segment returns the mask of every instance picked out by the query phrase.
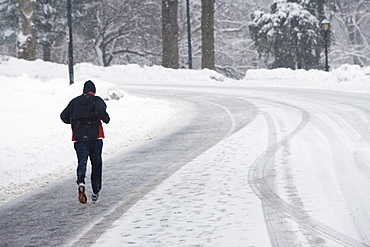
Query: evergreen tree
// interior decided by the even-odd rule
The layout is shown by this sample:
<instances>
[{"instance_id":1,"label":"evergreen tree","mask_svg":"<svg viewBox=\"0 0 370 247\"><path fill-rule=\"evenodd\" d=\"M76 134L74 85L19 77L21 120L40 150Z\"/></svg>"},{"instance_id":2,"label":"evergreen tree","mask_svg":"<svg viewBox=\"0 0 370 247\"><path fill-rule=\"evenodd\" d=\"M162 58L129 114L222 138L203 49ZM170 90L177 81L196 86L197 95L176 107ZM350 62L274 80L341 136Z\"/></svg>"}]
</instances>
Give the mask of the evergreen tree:
<instances>
[{"instance_id":1,"label":"evergreen tree","mask_svg":"<svg viewBox=\"0 0 370 247\"><path fill-rule=\"evenodd\" d=\"M304 7L304 9L308 10L312 15L313 15L320 21L324 19L325 19L325 15L324 10L325 0L288 0L287 2L297 3Z\"/></svg>"},{"instance_id":2,"label":"evergreen tree","mask_svg":"<svg viewBox=\"0 0 370 247\"><path fill-rule=\"evenodd\" d=\"M264 57L269 68L285 67L295 69L309 69L323 67L319 64L320 58L320 54L324 46L318 19L308 11L301 5L297 3L287 2L275 2L271 8L271 13L264 13L260 11L256 11L252 16L252 21L249 26L250 32L255 45L259 54ZM270 63L270 55L274 59Z\"/></svg>"}]
</instances>

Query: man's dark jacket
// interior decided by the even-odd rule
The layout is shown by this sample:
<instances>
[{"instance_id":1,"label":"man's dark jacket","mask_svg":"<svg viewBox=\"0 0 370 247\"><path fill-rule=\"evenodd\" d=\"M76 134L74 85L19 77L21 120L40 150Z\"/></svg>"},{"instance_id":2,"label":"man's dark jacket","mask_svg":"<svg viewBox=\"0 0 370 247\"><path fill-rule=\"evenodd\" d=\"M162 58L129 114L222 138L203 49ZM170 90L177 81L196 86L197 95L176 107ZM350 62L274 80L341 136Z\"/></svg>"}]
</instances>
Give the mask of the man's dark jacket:
<instances>
[{"instance_id":1,"label":"man's dark jacket","mask_svg":"<svg viewBox=\"0 0 370 247\"><path fill-rule=\"evenodd\" d=\"M72 140L77 141L88 141L104 137L104 133L100 119L105 123L109 123L110 119L109 115L106 111L106 105L104 101L98 96L94 95L96 90L93 82L87 81L84 86L83 94L71 100L68 105L63 111L60 116L62 121L67 124L72 124L72 129L73 135Z\"/></svg>"}]
</instances>

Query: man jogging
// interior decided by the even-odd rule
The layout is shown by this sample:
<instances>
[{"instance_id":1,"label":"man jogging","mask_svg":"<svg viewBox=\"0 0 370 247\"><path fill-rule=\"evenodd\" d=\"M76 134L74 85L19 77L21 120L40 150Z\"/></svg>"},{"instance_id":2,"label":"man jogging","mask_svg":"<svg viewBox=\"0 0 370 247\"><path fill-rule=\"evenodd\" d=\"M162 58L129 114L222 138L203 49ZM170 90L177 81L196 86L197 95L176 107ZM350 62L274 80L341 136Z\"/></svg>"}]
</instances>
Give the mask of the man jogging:
<instances>
[{"instance_id":1,"label":"man jogging","mask_svg":"<svg viewBox=\"0 0 370 247\"><path fill-rule=\"evenodd\" d=\"M87 203L87 198L85 192L85 183L86 169L88 157L90 157L92 168L91 174L92 196L92 202L95 203L98 199L102 184L102 150L104 134L101 121L109 124L110 118L106 110L106 105L102 98L95 95L96 91L94 83L90 80L85 82L83 90L83 94L71 100L68 105L63 111L60 116L62 121L67 124L71 124L72 130L72 141L74 141L74 148L76 152L78 160L77 174L78 196L80 203Z\"/></svg>"}]
</instances>

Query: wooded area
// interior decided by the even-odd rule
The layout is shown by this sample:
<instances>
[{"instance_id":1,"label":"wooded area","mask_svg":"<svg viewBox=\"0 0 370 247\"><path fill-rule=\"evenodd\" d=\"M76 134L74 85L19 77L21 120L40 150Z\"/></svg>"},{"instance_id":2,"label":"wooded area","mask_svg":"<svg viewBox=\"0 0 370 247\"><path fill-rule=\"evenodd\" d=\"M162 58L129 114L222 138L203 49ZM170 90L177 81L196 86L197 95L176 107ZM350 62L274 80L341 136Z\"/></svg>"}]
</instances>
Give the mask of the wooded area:
<instances>
[{"instance_id":1,"label":"wooded area","mask_svg":"<svg viewBox=\"0 0 370 247\"><path fill-rule=\"evenodd\" d=\"M93 0L89 1L79 0L72 0L73 8L74 63L89 62L103 66L110 66L116 64L162 65L175 68L188 68L188 50L186 8L186 0ZM247 69L268 67L272 60L261 57L249 29L253 14L257 11L270 14L274 0L190 0L190 15L193 69L211 68L231 78L243 78ZM66 1L53 0L0 0L0 17L2 21L0 28L0 54L13 56L31 60L38 59L66 64L68 60L68 38ZM370 24L370 2L366 0L332 0L320 1L296 0L291 2L305 6L309 12L322 11L318 17L324 15L331 23L331 44L329 48L329 61L332 69L345 63L370 66L369 51L370 30L366 27ZM318 54L318 63L323 64L323 48L317 48ZM165 3L173 9L168 17L165 10ZM172 26L165 26L167 17ZM297 64L304 64L301 59ZM324 4L321 8L317 3ZM289 64L282 66L291 67ZM167 59L171 60L169 65Z\"/></svg>"}]
</instances>

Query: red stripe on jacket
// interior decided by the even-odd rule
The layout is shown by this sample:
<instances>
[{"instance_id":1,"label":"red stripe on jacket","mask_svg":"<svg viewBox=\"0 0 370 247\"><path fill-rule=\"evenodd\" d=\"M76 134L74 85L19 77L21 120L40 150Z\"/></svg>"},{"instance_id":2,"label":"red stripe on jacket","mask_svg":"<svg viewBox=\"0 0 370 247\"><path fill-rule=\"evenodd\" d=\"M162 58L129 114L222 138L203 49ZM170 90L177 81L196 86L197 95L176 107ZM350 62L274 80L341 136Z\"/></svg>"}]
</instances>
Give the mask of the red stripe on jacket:
<instances>
[{"instance_id":1,"label":"red stripe on jacket","mask_svg":"<svg viewBox=\"0 0 370 247\"><path fill-rule=\"evenodd\" d=\"M98 119L99 123L98 121L99 125L99 133L97 137L97 139L104 138L105 138L104 132L101 119Z\"/></svg>"}]
</instances>

